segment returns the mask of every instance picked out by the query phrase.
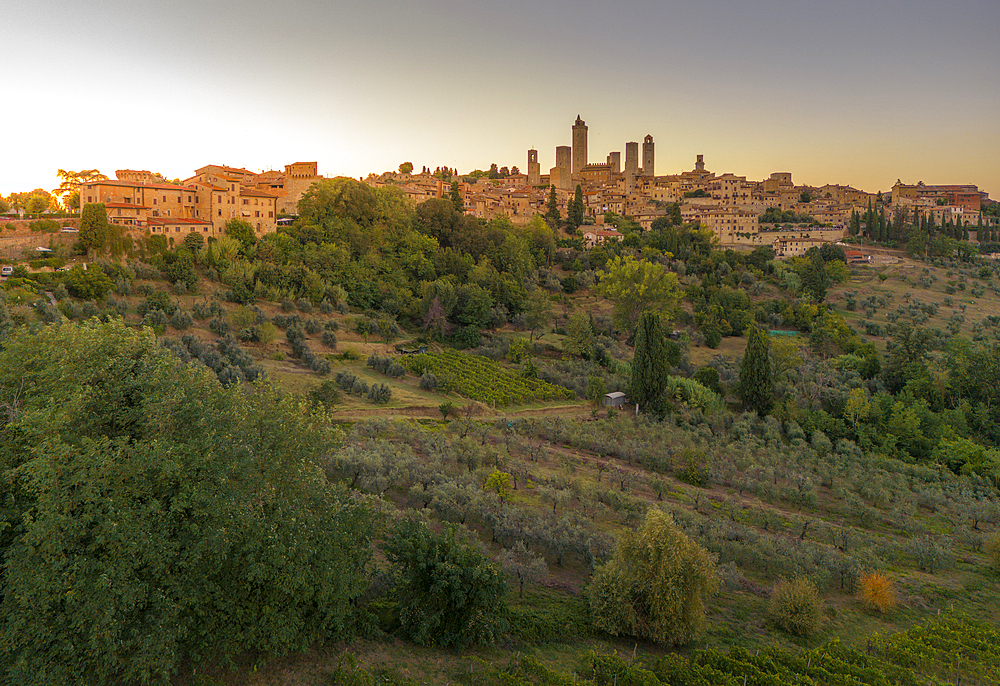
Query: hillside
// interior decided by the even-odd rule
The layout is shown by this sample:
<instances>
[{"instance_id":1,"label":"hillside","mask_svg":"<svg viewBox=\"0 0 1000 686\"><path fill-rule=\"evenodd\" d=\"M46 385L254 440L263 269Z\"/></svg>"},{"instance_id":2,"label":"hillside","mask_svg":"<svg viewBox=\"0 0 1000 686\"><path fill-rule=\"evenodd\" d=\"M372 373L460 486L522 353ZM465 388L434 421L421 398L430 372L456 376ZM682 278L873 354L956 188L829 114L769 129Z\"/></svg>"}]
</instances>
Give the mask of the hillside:
<instances>
[{"instance_id":1,"label":"hillside","mask_svg":"<svg viewBox=\"0 0 1000 686\"><path fill-rule=\"evenodd\" d=\"M356 667L419 683L470 683L476 670L498 669L515 655L534 657L549 669L578 670L583 653L634 655L629 664L666 665L674 654L709 664L734 650L779 652L791 656L830 649L831 640L857 650L940 618L994 622L999 590L989 551L1000 522L994 425L973 360L1000 337L1000 292L995 264L942 259L926 264L898 255L894 264L845 268L834 260L824 309L795 289L793 269L716 252L668 263L683 293L674 321L677 361L670 373L678 381L663 418L595 406L587 397L592 388L625 389L629 378L633 342L614 322L616 303L593 284L594 269L575 269L570 261L535 268L530 276L540 323L513 315L477 330L477 344L459 352L460 327L441 339L410 318L352 304L330 287L318 297L235 297L244 262L193 265L183 281L159 255L76 267L83 259L70 260L64 273L40 263L5 282L2 322L8 334L20 325L113 316L151 329L176 356L209 367L227 386L267 378L280 389L323 408L338 433L338 448L318 458L328 481L345 485L393 521L403 512L425 516L435 531L454 523L472 532L485 555L497 560L522 541L546 573L507 590L506 632L494 645L456 653L403 641L388 590L391 568L383 552L375 554L372 591L356 601L376 618L360 640L273 660L248 653L232 671L207 667L216 683L342 683L332 676L349 654ZM679 651L626 636L615 637L594 628L585 591L595 569L612 557L621 534L638 529L651 507L670 513L682 532L713 554L721 586L708 600L704 635ZM790 334L770 336L775 405L766 417L741 410L737 383L746 338L735 334L742 320ZM818 625L806 636L794 636L771 620L770 597L782 582L801 578L815 584L822 607ZM871 609L859 596L863 580L874 572L886 577L896 599L885 612ZM986 679L973 663L946 673L933 661L918 667L925 674ZM894 340L909 341L920 330L917 357L902 359ZM509 491L487 486L497 471L510 479ZM207 683L184 669L175 683Z\"/></svg>"}]
</instances>

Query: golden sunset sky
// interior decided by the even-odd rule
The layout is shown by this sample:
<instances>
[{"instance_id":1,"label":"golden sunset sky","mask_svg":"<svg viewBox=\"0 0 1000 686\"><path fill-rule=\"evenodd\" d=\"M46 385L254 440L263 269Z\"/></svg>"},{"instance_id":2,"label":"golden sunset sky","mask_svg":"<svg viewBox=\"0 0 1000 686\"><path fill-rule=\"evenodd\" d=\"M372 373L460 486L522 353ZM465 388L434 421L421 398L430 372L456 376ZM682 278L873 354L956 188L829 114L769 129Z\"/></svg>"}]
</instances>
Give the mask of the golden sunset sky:
<instances>
[{"instance_id":1,"label":"golden sunset sky","mask_svg":"<svg viewBox=\"0 0 1000 686\"><path fill-rule=\"evenodd\" d=\"M589 161L603 162L607 153L651 134L656 142L656 172L663 175L693 168L696 154L704 154L707 168L760 180L775 171L791 171L796 184L842 183L869 191L888 190L894 182L973 183L1000 197L1000 42L1000 2L906 0L706 0L534 1L426 0L413 2L301 0L251 1L0 0L0 132L0 194L57 185L56 170L96 168L113 177L117 168L147 169L183 179L210 162L258 170L316 160L321 174L359 176L396 168L402 161L470 170L495 164L526 168L526 149L536 147L544 171L554 164L554 146L570 144L570 126L579 113L589 126Z\"/></svg>"}]
</instances>

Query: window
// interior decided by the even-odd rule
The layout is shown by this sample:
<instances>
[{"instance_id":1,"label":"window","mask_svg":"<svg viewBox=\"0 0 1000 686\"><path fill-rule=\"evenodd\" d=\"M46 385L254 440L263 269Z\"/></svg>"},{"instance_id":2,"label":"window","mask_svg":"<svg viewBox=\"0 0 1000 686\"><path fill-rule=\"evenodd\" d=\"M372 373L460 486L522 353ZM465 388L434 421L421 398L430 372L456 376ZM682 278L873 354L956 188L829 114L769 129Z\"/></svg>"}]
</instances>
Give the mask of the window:
<instances>
[{"instance_id":1,"label":"window","mask_svg":"<svg viewBox=\"0 0 1000 686\"><path fill-rule=\"evenodd\" d=\"M153 198L152 203L154 206L157 205L157 201L156 198Z\"/></svg>"}]
</instances>

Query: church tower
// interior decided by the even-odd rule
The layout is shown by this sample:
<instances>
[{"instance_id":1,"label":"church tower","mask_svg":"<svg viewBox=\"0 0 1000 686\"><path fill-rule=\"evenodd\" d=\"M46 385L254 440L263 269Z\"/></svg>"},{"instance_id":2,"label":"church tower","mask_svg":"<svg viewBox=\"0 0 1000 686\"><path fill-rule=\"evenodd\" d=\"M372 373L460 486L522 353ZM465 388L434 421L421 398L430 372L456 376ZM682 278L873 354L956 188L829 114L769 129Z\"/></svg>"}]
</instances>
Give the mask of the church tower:
<instances>
[{"instance_id":1,"label":"church tower","mask_svg":"<svg viewBox=\"0 0 1000 686\"><path fill-rule=\"evenodd\" d=\"M538 152L534 149L529 149L528 152L527 177L527 183L531 186L536 186L540 185L540 166L538 160Z\"/></svg>"},{"instance_id":2,"label":"church tower","mask_svg":"<svg viewBox=\"0 0 1000 686\"><path fill-rule=\"evenodd\" d=\"M572 176L577 177L588 162L588 128L583 120L578 116L572 128Z\"/></svg>"},{"instance_id":3,"label":"church tower","mask_svg":"<svg viewBox=\"0 0 1000 686\"><path fill-rule=\"evenodd\" d=\"M648 177L655 176L654 147L653 139L651 135L647 135L644 139L642 149L643 166L642 167L642 175Z\"/></svg>"}]
</instances>

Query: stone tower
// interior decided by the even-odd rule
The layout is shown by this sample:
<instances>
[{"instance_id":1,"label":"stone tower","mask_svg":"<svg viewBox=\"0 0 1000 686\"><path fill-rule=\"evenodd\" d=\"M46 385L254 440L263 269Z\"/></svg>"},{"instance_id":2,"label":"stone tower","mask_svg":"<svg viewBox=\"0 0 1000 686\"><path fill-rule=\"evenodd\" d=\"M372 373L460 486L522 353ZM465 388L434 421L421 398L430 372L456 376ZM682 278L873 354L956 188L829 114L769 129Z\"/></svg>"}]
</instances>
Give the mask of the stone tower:
<instances>
[{"instance_id":1,"label":"stone tower","mask_svg":"<svg viewBox=\"0 0 1000 686\"><path fill-rule=\"evenodd\" d=\"M627 185L631 186L635 179L638 173L638 142L626 142L625 174Z\"/></svg>"},{"instance_id":2,"label":"stone tower","mask_svg":"<svg viewBox=\"0 0 1000 686\"><path fill-rule=\"evenodd\" d=\"M538 152L534 149L529 149L528 152L527 177L527 183L531 186L536 186L540 185L540 166L538 160Z\"/></svg>"},{"instance_id":3,"label":"stone tower","mask_svg":"<svg viewBox=\"0 0 1000 686\"><path fill-rule=\"evenodd\" d=\"M651 135L647 135L644 139L642 149L642 157L643 161L642 172L643 176L655 176L654 147L653 139Z\"/></svg>"},{"instance_id":4,"label":"stone tower","mask_svg":"<svg viewBox=\"0 0 1000 686\"><path fill-rule=\"evenodd\" d=\"M619 151L608 153L607 162L611 167L611 174L616 175L621 173L621 152Z\"/></svg>"},{"instance_id":5,"label":"stone tower","mask_svg":"<svg viewBox=\"0 0 1000 686\"><path fill-rule=\"evenodd\" d=\"M572 128L572 167L571 172L574 177L580 174L583 168L588 162L588 128L583 120L578 116Z\"/></svg>"},{"instance_id":6,"label":"stone tower","mask_svg":"<svg viewBox=\"0 0 1000 686\"><path fill-rule=\"evenodd\" d=\"M572 163L573 149L569 146L558 146L556 149L556 166L551 169L550 174L550 183L560 190L572 190Z\"/></svg>"},{"instance_id":7,"label":"stone tower","mask_svg":"<svg viewBox=\"0 0 1000 686\"><path fill-rule=\"evenodd\" d=\"M698 154L696 160L695 171L705 171L705 166L704 160L702 154Z\"/></svg>"}]
</instances>

